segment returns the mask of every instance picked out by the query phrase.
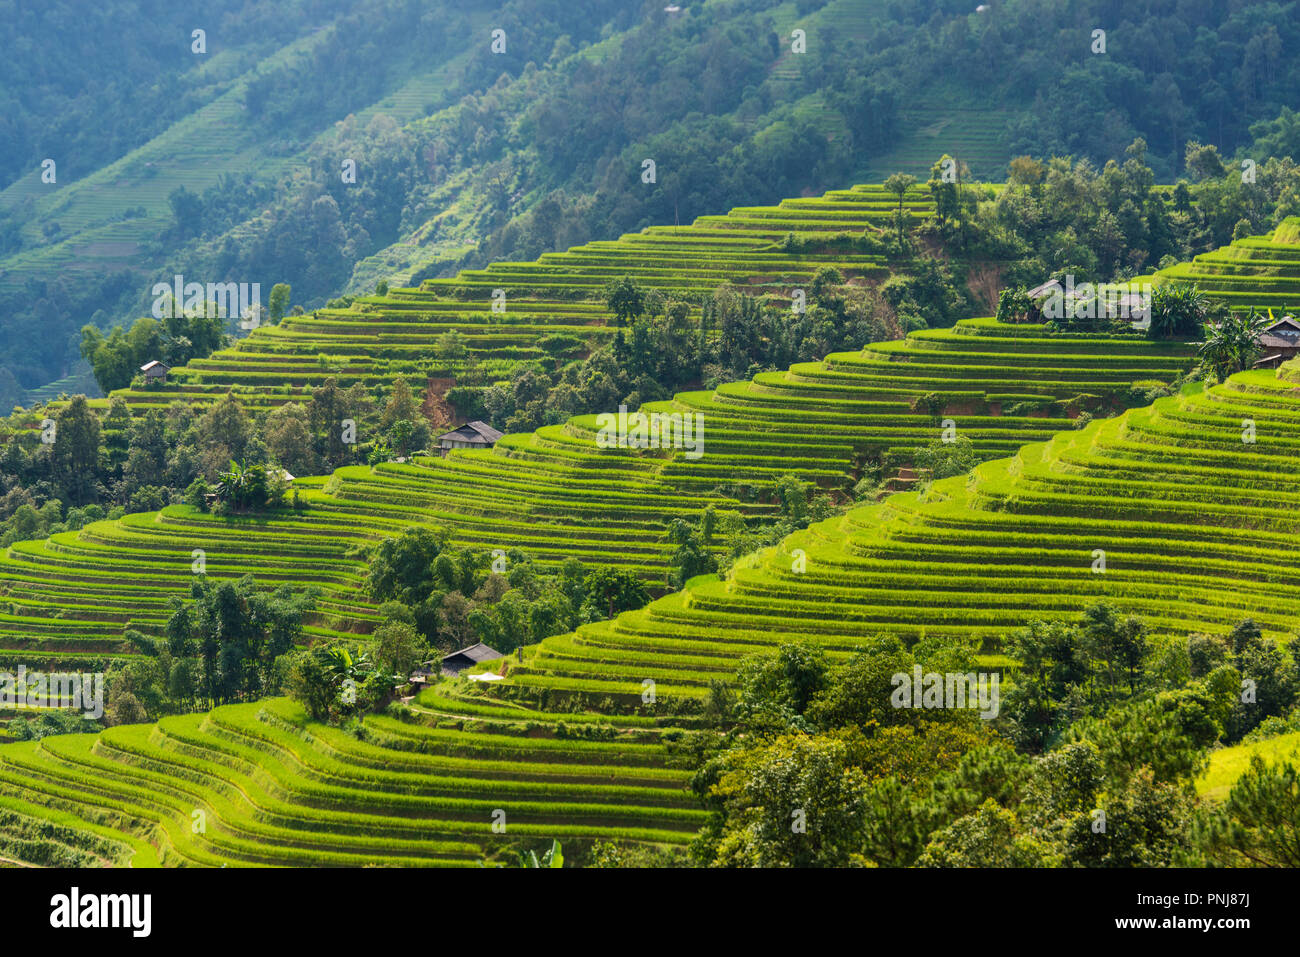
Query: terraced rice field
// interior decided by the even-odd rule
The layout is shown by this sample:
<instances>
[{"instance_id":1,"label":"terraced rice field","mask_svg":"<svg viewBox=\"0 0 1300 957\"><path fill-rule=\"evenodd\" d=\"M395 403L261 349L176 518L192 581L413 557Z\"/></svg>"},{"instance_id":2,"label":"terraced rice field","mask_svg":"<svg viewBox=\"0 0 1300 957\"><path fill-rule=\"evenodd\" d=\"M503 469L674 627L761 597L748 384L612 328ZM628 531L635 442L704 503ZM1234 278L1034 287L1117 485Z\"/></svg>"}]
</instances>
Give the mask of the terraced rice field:
<instances>
[{"instance_id":1,"label":"terraced rice field","mask_svg":"<svg viewBox=\"0 0 1300 957\"><path fill-rule=\"evenodd\" d=\"M628 718L618 740L594 741L522 736L518 709L464 702L444 703L475 710L474 718L438 728L435 713L423 707L411 722L373 716L370 742L306 721L297 706L280 698L167 719L155 725L120 726L99 735L71 735L6 746L0 769L0 849L9 856L33 855L40 846L63 845L79 864L200 865L245 864L315 866L473 866L494 840L493 821L504 823L510 838L591 839L602 836L669 844L686 842L704 819L684 792L686 773L666 768L655 722ZM66 828L37 842L23 836L33 824L54 819Z\"/></svg>"},{"instance_id":2,"label":"terraced rice field","mask_svg":"<svg viewBox=\"0 0 1300 957\"><path fill-rule=\"evenodd\" d=\"M1087 404L1116 402L1135 380L1173 381L1190 363L1190 348L1139 337L1048 336L1037 326L1000 326L991 320L970 320L953 329L918 332L903 341L881 343L708 392L689 392L645 409L703 417L703 456L693 461L680 452L598 448L596 415L503 438L491 449L382 465L343 467L332 476L297 480L306 512L219 519L179 505L11 546L0 558L0 664L77 668L130 652L121 635L127 626L157 634L169 614L166 599L189 589L194 549L203 550L209 577L226 578L254 571L260 583L314 583L325 590L321 608L308 630L316 638L370 632L376 615L357 590L365 567L348 549L420 523L448 529L454 543L482 548L520 548L545 565L575 557L587 565L614 564L633 569L651 583L664 584L671 550L664 528L674 518L696 520L707 505L758 520L773 510L771 487L785 473L837 490L853 482L864 460L879 457L891 471L908 463L915 449L940 437L941 421L916 402L930 392L941 396L942 409L983 459L1000 457L1071 427L1070 413Z\"/></svg>"},{"instance_id":3,"label":"terraced rice field","mask_svg":"<svg viewBox=\"0 0 1300 957\"><path fill-rule=\"evenodd\" d=\"M910 641L929 634L970 636L991 656L1001 651L1001 637L1032 618L1071 616L1087 601L1108 599L1145 618L1156 633L1225 632L1242 617L1254 617L1269 636L1288 642L1300 626L1300 588L1291 572L1300 498L1300 388L1265 371L1240 374L1225 384L1171 398L1026 447L1013 457L983 463L969 475L935 482L926 494L904 493L817 525L743 561L728 582L702 580L641 610L581 628L576 635L543 643L523 667L512 670L512 684L598 692L652 677L661 694L703 694L709 679L727 675L742 654L781 641L810 640L843 654L871 635L888 632ZM1242 442L1245 420L1256 425L1256 443ZM1102 551L1105 571L1094 570ZM625 648L637 655L624 663Z\"/></svg>"},{"instance_id":4,"label":"terraced rice field","mask_svg":"<svg viewBox=\"0 0 1300 957\"><path fill-rule=\"evenodd\" d=\"M169 384L119 392L133 408L157 407L179 398L198 403L214 401L231 390L250 407L263 408L302 398L304 390L333 377L341 384L387 385L400 375L421 393L429 377L454 379L460 384L486 384L505 378L515 362L549 358L547 337L566 336L580 341L561 346L556 354L565 358L580 356L614 336L601 295L605 283L626 275L671 297L697 304L720 284L735 283L754 293L788 297L794 288L807 287L818 269L831 264L849 279L878 279L889 275L882 257L831 249L794 254L781 251L781 242L788 233L829 237L883 226L898 204L881 186L864 185L812 198L787 200L773 207L740 207L723 216L704 216L690 226L654 227L610 241L594 242L523 263L501 262L451 278L428 280L418 288L392 289L387 295L360 298L349 309L321 309L310 315L286 317L279 325L258 328L230 348L171 372ZM432 357L435 338L454 329L463 335L469 352L463 360L438 360ZM914 224L933 214L933 202L918 186L905 197L904 207ZM505 293L504 311L492 311L495 290Z\"/></svg>"},{"instance_id":5,"label":"terraced rice field","mask_svg":"<svg viewBox=\"0 0 1300 957\"><path fill-rule=\"evenodd\" d=\"M1009 110L982 109L976 104L960 107L947 103L923 104L908 104L900 113L899 121L902 131L897 142L886 152L870 160L866 171L874 178L882 178L899 171L911 173L924 180L929 178L932 166L946 153L966 164L976 178L998 180L1004 176L1012 154L1006 145L1006 128L1016 114Z\"/></svg>"},{"instance_id":6,"label":"terraced rice field","mask_svg":"<svg viewBox=\"0 0 1300 957\"><path fill-rule=\"evenodd\" d=\"M1300 217L1288 217L1276 230L1262 236L1244 238L1212 252L1195 257L1190 263L1181 263L1155 273L1154 282L1195 282L1202 291L1229 304L1236 311L1273 309L1276 317L1300 307Z\"/></svg>"},{"instance_id":7,"label":"terraced rice field","mask_svg":"<svg viewBox=\"0 0 1300 957\"><path fill-rule=\"evenodd\" d=\"M610 836L668 845L684 843L700 821L679 772L666 765L663 736L690 721L656 718L647 712L620 717L524 709L511 696L557 708L576 691L605 705L637 703L645 678L656 681L658 701L703 693L709 678L728 678L740 656L793 640L812 640L839 657L880 632L970 635L996 656L1001 635L1033 618L1074 614L1083 600L1105 598L1145 616L1158 632L1222 631L1249 614L1271 635L1288 639L1300 625L1293 561L1300 483L1300 370L1250 372L1039 442L919 493L897 495L812 527L744 561L727 581L700 579L643 609L533 646L521 665L507 659L497 700L426 691L410 718L370 717L368 741L305 721L297 707L278 699L107 731L0 746L0 846L9 858L122 864L471 864L505 838L556 837L570 845ZM559 723L605 723L609 740L579 740L560 732ZM1241 440L1246 419L1256 423L1256 442ZM1096 572L1097 549L1106 551L1105 572ZM504 813L507 833L492 830Z\"/></svg>"}]
</instances>

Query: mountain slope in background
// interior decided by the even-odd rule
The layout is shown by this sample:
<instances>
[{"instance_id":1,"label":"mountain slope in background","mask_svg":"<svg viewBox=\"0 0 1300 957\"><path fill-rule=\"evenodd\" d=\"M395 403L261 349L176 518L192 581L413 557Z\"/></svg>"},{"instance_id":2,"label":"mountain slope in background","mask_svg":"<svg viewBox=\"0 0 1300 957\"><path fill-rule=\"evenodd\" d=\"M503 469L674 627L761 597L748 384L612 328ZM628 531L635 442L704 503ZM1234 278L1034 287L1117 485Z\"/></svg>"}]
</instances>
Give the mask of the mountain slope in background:
<instances>
[{"instance_id":1,"label":"mountain slope in background","mask_svg":"<svg viewBox=\"0 0 1300 957\"><path fill-rule=\"evenodd\" d=\"M1217 142L1227 153L1249 142L1252 128L1294 105L1299 67L1280 52L1300 40L1300 27L1275 4L1211 2L1191 9L1170 0L1060 4L1000 3L975 12L965 0L910 2L715 0L670 12L657 2L519 0L465 7L408 0L371 0L355 5L305 0L295 4L120 4L87 25L99 46L63 29L76 18L67 4L12 18L18 37L1 96L13 115L0 128L0 351L0 402L77 370L78 329L147 314L152 284L178 273L202 280L291 284L295 302L311 309L342 293L369 292L380 278L405 284L493 260L520 259L657 223L686 222L709 210L812 193L904 169L924 178L937 156L948 152L969 165L973 176L1000 179L1007 160L1020 152L1115 157L1139 134L1160 180L1174 180L1188 139ZM71 60L103 68L110 82L59 78L37 61ZM57 185L40 183L40 159L64 153ZM189 53L191 28L207 21L207 59ZM1106 29L1106 53L1093 53L1095 29ZM641 182L644 159L657 163L654 183ZM356 183L343 182L343 161L356 161ZM505 51L492 52L493 29L505 30ZM30 100L24 75L43 77Z\"/></svg>"}]
</instances>

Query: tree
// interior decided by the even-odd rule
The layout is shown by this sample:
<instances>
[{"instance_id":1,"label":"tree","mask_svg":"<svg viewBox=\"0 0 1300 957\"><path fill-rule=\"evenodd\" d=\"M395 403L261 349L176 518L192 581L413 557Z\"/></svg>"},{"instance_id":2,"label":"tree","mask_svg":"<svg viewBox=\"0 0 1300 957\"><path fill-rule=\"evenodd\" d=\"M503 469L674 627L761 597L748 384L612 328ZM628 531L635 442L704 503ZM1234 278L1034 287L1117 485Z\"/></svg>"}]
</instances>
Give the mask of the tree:
<instances>
[{"instance_id":1,"label":"tree","mask_svg":"<svg viewBox=\"0 0 1300 957\"><path fill-rule=\"evenodd\" d=\"M1214 861L1229 866L1248 865L1285 868L1300 868L1300 770L1290 759L1270 764L1258 755L1253 755L1245 771L1233 786L1221 808L1212 810L1193 830L1198 843Z\"/></svg>"},{"instance_id":2,"label":"tree","mask_svg":"<svg viewBox=\"0 0 1300 957\"><path fill-rule=\"evenodd\" d=\"M960 163L948 154L944 154L931 168L931 177L927 182L936 206L936 217L942 225L960 218L961 207L960 184L969 178L969 171L965 163Z\"/></svg>"},{"instance_id":3,"label":"tree","mask_svg":"<svg viewBox=\"0 0 1300 957\"><path fill-rule=\"evenodd\" d=\"M1034 186L1042 183L1046 172L1046 167L1040 162L1026 155L1013 158L1008 165L1008 183L1020 186Z\"/></svg>"},{"instance_id":4,"label":"tree","mask_svg":"<svg viewBox=\"0 0 1300 957\"><path fill-rule=\"evenodd\" d=\"M998 322L1009 323L1027 321L1035 307L1030 299L1024 286L1017 286L1013 289L1009 288L1000 290L996 318Z\"/></svg>"},{"instance_id":5,"label":"tree","mask_svg":"<svg viewBox=\"0 0 1300 957\"><path fill-rule=\"evenodd\" d=\"M168 653L175 658L198 659L197 693L212 704L256 697L275 684L273 673L276 661L303 641L303 617L314 608L321 592L313 587L297 593L286 583L269 593L258 588L251 574L237 581L212 581L197 578L192 584L189 605L176 596L168 600L172 612L163 629Z\"/></svg>"},{"instance_id":6,"label":"tree","mask_svg":"<svg viewBox=\"0 0 1300 957\"><path fill-rule=\"evenodd\" d=\"M605 566L587 574L582 583L582 588L589 602L611 620L618 612L639 608L645 605L649 599L643 582L633 573L627 570Z\"/></svg>"},{"instance_id":7,"label":"tree","mask_svg":"<svg viewBox=\"0 0 1300 957\"><path fill-rule=\"evenodd\" d=\"M372 408L362 383L356 382L347 390L341 389L334 377L330 377L312 393L308 409L311 430L318 444L318 450L328 467L334 467L341 464L351 458L355 443L344 442L345 434L344 420L351 419L356 426Z\"/></svg>"},{"instance_id":8,"label":"tree","mask_svg":"<svg viewBox=\"0 0 1300 957\"><path fill-rule=\"evenodd\" d=\"M607 305L616 317L616 325L622 326L641 316L645 307L645 293L629 276L624 276L607 284L604 291L604 297Z\"/></svg>"},{"instance_id":9,"label":"tree","mask_svg":"<svg viewBox=\"0 0 1300 957\"><path fill-rule=\"evenodd\" d=\"M455 361L464 358L468 351L466 337L457 330L453 329L436 336L434 344L434 354L440 359L446 361Z\"/></svg>"},{"instance_id":10,"label":"tree","mask_svg":"<svg viewBox=\"0 0 1300 957\"><path fill-rule=\"evenodd\" d=\"M1187 141L1185 149L1185 165L1188 172L1194 180L1219 179L1225 175L1226 169L1216 146L1212 145L1203 145L1195 140Z\"/></svg>"},{"instance_id":11,"label":"tree","mask_svg":"<svg viewBox=\"0 0 1300 957\"><path fill-rule=\"evenodd\" d=\"M1154 338L1190 337L1199 336L1210 310L1210 299L1193 283L1174 282L1156 286L1151 296L1149 335Z\"/></svg>"},{"instance_id":12,"label":"tree","mask_svg":"<svg viewBox=\"0 0 1300 957\"><path fill-rule=\"evenodd\" d=\"M539 859L534 850L529 850L526 854L520 853L520 866L527 868L562 868L564 859L559 842L553 839L550 846Z\"/></svg>"},{"instance_id":13,"label":"tree","mask_svg":"<svg viewBox=\"0 0 1300 957\"><path fill-rule=\"evenodd\" d=\"M213 488L217 500L238 509L249 508L259 508L279 503L271 501L269 495L270 487L266 467L262 465L247 466L231 459L229 468L219 473L217 483Z\"/></svg>"},{"instance_id":14,"label":"tree","mask_svg":"<svg viewBox=\"0 0 1300 957\"><path fill-rule=\"evenodd\" d=\"M419 605L433 592L437 584L433 570L435 561L446 546L446 535L424 527L410 527L396 537L385 539L371 549L368 558L367 587L371 596L381 601L393 599L409 606Z\"/></svg>"},{"instance_id":15,"label":"tree","mask_svg":"<svg viewBox=\"0 0 1300 957\"><path fill-rule=\"evenodd\" d=\"M1198 355L1202 364L1221 380L1251 367L1261 351L1260 341L1265 325L1265 320L1253 307L1249 313L1227 313L1220 321L1209 326L1207 338L1198 349Z\"/></svg>"},{"instance_id":16,"label":"tree","mask_svg":"<svg viewBox=\"0 0 1300 957\"><path fill-rule=\"evenodd\" d=\"M1035 621L1010 637L1007 651L1022 664L1016 682L1006 697L1003 710L1011 725L1011 737L1020 746L1038 750L1051 742L1069 716L1065 703L1072 689L1083 685L1092 673L1078 624L1058 621L1047 622Z\"/></svg>"},{"instance_id":17,"label":"tree","mask_svg":"<svg viewBox=\"0 0 1300 957\"><path fill-rule=\"evenodd\" d=\"M1117 671L1127 680L1129 695L1135 694L1142 675L1142 666L1149 652L1149 644L1146 627L1142 620L1134 616L1121 617L1115 608L1104 603L1089 606L1084 613L1084 637L1088 653L1104 664L1109 696L1113 698L1116 693Z\"/></svg>"},{"instance_id":18,"label":"tree","mask_svg":"<svg viewBox=\"0 0 1300 957\"><path fill-rule=\"evenodd\" d=\"M883 184L883 190L898 197L898 206L896 220L898 228L898 240L901 249L904 240L903 225L905 221L903 210L904 195L917 181L914 175L903 173L895 173L888 177Z\"/></svg>"},{"instance_id":19,"label":"tree","mask_svg":"<svg viewBox=\"0 0 1300 957\"><path fill-rule=\"evenodd\" d=\"M203 205L202 198L182 185L171 192L167 198L172 211L176 227L180 234L185 236L201 234L203 229L202 219Z\"/></svg>"},{"instance_id":20,"label":"tree","mask_svg":"<svg viewBox=\"0 0 1300 957\"><path fill-rule=\"evenodd\" d=\"M694 527L682 519L673 519L669 525L667 535L668 541L677 546L670 560L671 567L670 581L674 588L682 588L690 578L717 570L717 560L710 550L703 529Z\"/></svg>"},{"instance_id":21,"label":"tree","mask_svg":"<svg viewBox=\"0 0 1300 957\"><path fill-rule=\"evenodd\" d=\"M740 714L753 726L767 726L781 729L810 730L811 725L802 719L809 708L827 690L831 680L830 664L822 650L810 644L785 644L774 654L745 657L738 666L737 675ZM828 708L819 704L820 714L835 713L833 704Z\"/></svg>"},{"instance_id":22,"label":"tree","mask_svg":"<svg viewBox=\"0 0 1300 957\"><path fill-rule=\"evenodd\" d=\"M970 868L1043 867L1059 865L1059 859L1048 844L1025 833L1014 811L999 806L990 799L973 812L934 833L916 863L919 867Z\"/></svg>"},{"instance_id":23,"label":"tree","mask_svg":"<svg viewBox=\"0 0 1300 957\"><path fill-rule=\"evenodd\" d=\"M101 430L98 417L91 411L84 395L77 395L59 414L56 421L55 436L51 452L52 477L66 489L74 504L83 504L94 499L99 462Z\"/></svg>"},{"instance_id":24,"label":"tree","mask_svg":"<svg viewBox=\"0 0 1300 957\"><path fill-rule=\"evenodd\" d=\"M1143 768L1150 769L1153 782L1186 783L1202 768L1206 760L1203 743L1192 739L1183 729L1173 700L1148 700L1128 703L1111 709L1099 718L1088 718L1078 722L1070 729L1070 740L1091 741L1098 749L1103 770L1112 788L1125 784Z\"/></svg>"},{"instance_id":25,"label":"tree","mask_svg":"<svg viewBox=\"0 0 1300 957\"><path fill-rule=\"evenodd\" d=\"M216 451L224 458L243 459L248 451L248 444L252 434L252 424L245 410L232 392L228 393L205 411L197 423L198 437L200 445Z\"/></svg>"},{"instance_id":26,"label":"tree","mask_svg":"<svg viewBox=\"0 0 1300 957\"><path fill-rule=\"evenodd\" d=\"M211 490L207 483L199 476L186 488L184 499L185 504L205 512L208 510L207 496Z\"/></svg>"},{"instance_id":27,"label":"tree","mask_svg":"<svg viewBox=\"0 0 1300 957\"><path fill-rule=\"evenodd\" d=\"M331 672L325 660L317 649L297 651L286 657L284 665L284 687L289 696L302 705L310 717L316 720L326 720L336 697L336 690L331 681Z\"/></svg>"},{"instance_id":28,"label":"tree","mask_svg":"<svg viewBox=\"0 0 1300 957\"><path fill-rule=\"evenodd\" d=\"M409 385L404 378L398 377L392 383L388 398L380 417L379 426L381 431L388 431L395 422L402 420L413 420L420 417L419 407Z\"/></svg>"},{"instance_id":29,"label":"tree","mask_svg":"<svg viewBox=\"0 0 1300 957\"><path fill-rule=\"evenodd\" d=\"M734 752L709 794L710 803L725 810L725 821L712 849L710 865L740 867L842 867L854 862L860 852L864 797L868 787L864 773L852 763L850 749L856 731L838 735L811 736L796 734L778 737L768 746Z\"/></svg>"},{"instance_id":30,"label":"tree","mask_svg":"<svg viewBox=\"0 0 1300 957\"><path fill-rule=\"evenodd\" d=\"M311 474L318 470L318 461L310 429L308 413L305 407L299 403L285 403L267 413L263 425L263 440L273 462L297 476Z\"/></svg>"},{"instance_id":31,"label":"tree","mask_svg":"<svg viewBox=\"0 0 1300 957\"><path fill-rule=\"evenodd\" d=\"M272 289L268 301L268 318L271 324L279 324L290 304L291 286L285 283L276 283Z\"/></svg>"},{"instance_id":32,"label":"tree","mask_svg":"<svg viewBox=\"0 0 1300 957\"><path fill-rule=\"evenodd\" d=\"M937 440L929 445L916 450L914 456L915 467L927 471L932 479L936 480L965 474L979 464L980 458L968 436L960 435L952 442Z\"/></svg>"},{"instance_id":33,"label":"tree","mask_svg":"<svg viewBox=\"0 0 1300 957\"><path fill-rule=\"evenodd\" d=\"M1062 830L1067 849L1065 863L1075 866L1135 868L1144 867L1169 867L1177 864L1184 847L1192 813L1193 799L1186 788L1172 783L1155 781L1151 768L1142 768L1119 787L1109 791L1101 803L1106 816L1105 831L1096 830L1090 809L1082 809L1071 815Z\"/></svg>"}]
</instances>

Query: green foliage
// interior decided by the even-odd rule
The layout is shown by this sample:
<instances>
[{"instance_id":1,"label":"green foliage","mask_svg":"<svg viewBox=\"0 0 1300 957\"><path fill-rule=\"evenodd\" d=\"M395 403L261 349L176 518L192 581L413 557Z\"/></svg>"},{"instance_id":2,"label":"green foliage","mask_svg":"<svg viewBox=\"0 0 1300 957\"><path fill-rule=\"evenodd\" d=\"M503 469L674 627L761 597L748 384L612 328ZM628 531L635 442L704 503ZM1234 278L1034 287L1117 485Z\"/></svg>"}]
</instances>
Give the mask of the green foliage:
<instances>
[{"instance_id":1,"label":"green foliage","mask_svg":"<svg viewBox=\"0 0 1300 957\"><path fill-rule=\"evenodd\" d=\"M1171 283L1156 286L1151 298L1149 334L1153 337L1167 338L1176 337L1199 337L1210 311L1210 302L1207 296L1191 283Z\"/></svg>"},{"instance_id":2,"label":"green foliage","mask_svg":"<svg viewBox=\"0 0 1300 957\"><path fill-rule=\"evenodd\" d=\"M277 283L272 288L268 300L267 308L268 320L273 325L279 324L290 305L291 287L288 283Z\"/></svg>"},{"instance_id":3,"label":"green foliage","mask_svg":"<svg viewBox=\"0 0 1300 957\"><path fill-rule=\"evenodd\" d=\"M1234 785L1222 807L1209 809L1197 825L1195 833L1198 843L1212 860L1226 866L1300 867L1300 775L1294 762L1286 760L1270 764L1256 754L1251 760L1249 766Z\"/></svg>"},{"instance_id":4,"label":"green foliage","mask_svg":"<svg viewBox=\"0 0 1300 957\"><path fill-rule=\"evenodd\" d=\"M188 316L184 310L175 307L164 319L138 318L127 331L121 326L113 327L106 339L95 326L87 325L81 329L80 355L91 364L99 388L107 392L129 386L142 365L152 360L159 360L170 366L180 366L194 358L203 358L227 344L228 338L223 332L223 320L211 310Z\"/></svg>"},{"instance_id":5,"label":"green foliage","mask_svg":"<svg viewBox=\"0 0 1300 957\"><path fill-rule=\"evenodd\" d=\"M631 572L623 569L604 567L587 574L582 583L586 603L610 619L620 612L642 607L649 599L643 582Z\"/></svg>"},{"instance_id":6,"label":"green foliage","mask_svg":"<svg viewBox=\"0 0 1300 957\"><path fill-rule=\"evenodd\" d=\"M177 597L168 599L171 615L164 627L165 645L173 663L167 695L179 707L197 701L215 704L258 697L276 688L275 662L303 640L303 618L313 609L321 594L318 588L296 591L287 583L271 591L259 590L251 574L236 581L193 580L189 604ZM180 667L181 660L191 661L196 668Z\"/></svg>"},{"instance_id":7,"label":"green foliage","mask_svg":"<svg viewBox=\"0 0 1300 957\"><path fill-rule=\"evenodd\" d=\"M967 473L979 463L980 459L969 437L959 434L952 442L937 440L924 447L917 449L914 454L914 464L919 469L926 470L931 478L937 480Z\"/></svg>"},{"instance_id":8,"label":"green foliage","mask_svg":"<svg viewBox=\"0 0 1300 957\"><path fill-rule=\"evenodd\" d=\"M217 484L212 488L217 500L235 509L257 509L278 507L284 489L273 483L265 465L248 466L231 460L229 468L219 473Z\"/></svg>"},{"instance_id":9,"label":"green foliage","mask_svg":"<svg viewBox=\"0 0 1300 957\"><path fill-rule=\"evenodd\" d=\"M557 840L552 840L549 848L539 857L534 849L519 855L520 866L526 868L563 868L564 858L560 844Z\"/></svg>"},{"instance_id":10,"label":"green foliage","mask_svg":"<svg viewBox=\"0 0 1300 957\"><path fill-rule=\"evenodd\" d=\"M617 325L623 326L640 317L645 308L645 293L628 275L607 284L604 291L604 298L607 306L615 316Z\"/></svg>"},{"instance_id":11,"label":"green foliage","mask_svg":"<svg viewBox=\"0 0 1300 957\"><path fill-rule=\"evenodd\" d=\"M1218 322L1208 326L1208 335L1199 348L1198 355L1202 364L1218 378L1222 379L1251 367L1262 351L1259 342L1266 323L1265 318L1252 308L1248 313L1227 313Z\"/></svg>"},{"instance_id":12,"label":"green foliage","mask_svg":"<svg viewBox=\"0 0 1300 957\"><path fill-rule=\"evenodd\" d=\"M670 561L669 584L675 588L680 588L693 577L715 571L718 567L717 558L712 554L714 519L712 510L707 510L699 522L694 524L681 519L672 519L667 530L667 540L676 547Z\"/></svg>"}]
</instances>

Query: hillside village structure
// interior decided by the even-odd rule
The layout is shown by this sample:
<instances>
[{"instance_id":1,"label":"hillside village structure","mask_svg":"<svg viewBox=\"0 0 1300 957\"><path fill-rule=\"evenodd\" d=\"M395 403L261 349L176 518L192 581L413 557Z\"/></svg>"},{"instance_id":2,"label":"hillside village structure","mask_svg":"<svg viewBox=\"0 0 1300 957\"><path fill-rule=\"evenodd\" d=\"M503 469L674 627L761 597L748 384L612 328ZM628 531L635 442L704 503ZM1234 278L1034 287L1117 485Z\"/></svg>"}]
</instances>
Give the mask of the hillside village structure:
<instances>
[{"instance_id":1,"label":"hillside village structure","mask_svg":"<svg viewBox=\"0 0 1300 957\"><path fill-rule=\"evenodd\" d=\"M483 643L479 642L471 646L454 652L442 658L441 663L443 675L455 676L464 670L486 661L494 660L504 657L501 653Z\"/></svg>"},{"instance_id":2,"label":"hillside village structure","mask_svg":"<svg viewBox=\"0 0 1300 957\"><path fill-rule=\"evenodd\" d=\"M481 421L475 420L438 437L439 445L444 456L452 449L473 448L490 448L505 434Z\"/></svg>"},{"instance_id":3,"label":"hillside village structure","mask_svg":"<svg viewBox=\"0 0 1300 957\"><path fill-rule=\"evenodd\" d=\"M1289 315L1263 329L1259 342L1260 347L1263 351L1262 357L1253 364L1258 368L1272 368L1300 354L1300 322L1293 316Z\"/></svg>"}]
</instances>

